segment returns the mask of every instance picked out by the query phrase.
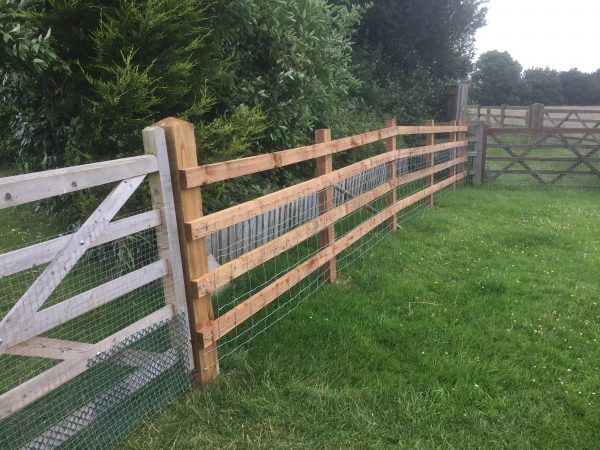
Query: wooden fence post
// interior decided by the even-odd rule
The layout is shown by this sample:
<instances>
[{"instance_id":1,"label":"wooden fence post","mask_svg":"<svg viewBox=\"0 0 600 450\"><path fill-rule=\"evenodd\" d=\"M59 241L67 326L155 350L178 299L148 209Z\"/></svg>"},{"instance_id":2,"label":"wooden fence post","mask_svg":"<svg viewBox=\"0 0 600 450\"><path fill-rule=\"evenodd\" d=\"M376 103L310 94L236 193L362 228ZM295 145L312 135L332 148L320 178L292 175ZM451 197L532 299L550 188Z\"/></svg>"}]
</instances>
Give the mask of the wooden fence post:
<instances>
[{"instance_id":1,"label":"wooden fence post","mask_svg":"<svg viewBox=\"0 0 600 450\"><path fill-rule=\"evenodd\" d=\"M484 141L485 137L485 123L481 121L477 123L477 136L475 146L475 151L476 153L473 166L474 170L474 176L473 181L475 186L481 186L483 181L483 173L485 165L484 151L485 143Z\"/></svg>"},{"instance_id":2,"label":"wooden fence post","mask_svg":"<svg viewBox=\"0 0 600 450\"><path fill-rule=\"evenodd\" d=\"M451 154L451 160L454 161L457 159L457 147L455 146L450 150ZM455 142L457 141L459 137L459 133L455 132L454 132L450 134L450 141ZM456 165L453 165L451 169L450 170L450 176L453 177L457 174ZM454 120L450 122L451 127L452 126L458 126L458 121ZM453 191L454 190L456 190L456 182L455 180L452 184Z\"/></svg>"},{"instance_id":3,"label":"wooden fence post","mask_svg":"<svg viewBox=\"0 0 600 450\"><path fill-rule=\"evenodd\" d=\"M427 133L426 136L426 146L430 146L435 144L435 133ZM430 168L435 165L435 153L432 152L427 155L427 167ZM428 176L427 187L434 185L435 181L435 173ZM427 203L429 207L434 207L434 194L429 195L427 198ZM429 120L425 122L425 126L431 127L435 126L435 120Z\"/></svg>"},{"instance_id":4,"label":"wooden fence post","mask_svg":"<svg viewBox=\"0 0 600 450\"><path fill-rule=\"evenodd\" d=\"M176 314L182 314L186 320L184 333L190 335L188 310L186 298L185 282L182 263L171 174L164 130L158 127L153 126L144 128L142 133L145 153L153 155L157 158L159 171L148 175L150 191L153 209L161 211L162 226L156 228L156 238L160 259L168 260L169 268L168 281L163 280L162 284L166 304L173 304ZM192 350L190 346L187 358L191 368L194 362Z\"/></svg>"},{"instance_id":5,"label":"wooden fence post","mask_svg":"<svg viewBox=\"0 0 600 450\"><path fill-rule=\"evenodd\" d=\"M201 387L212 380L219 370L218 365L218 359L216 347L204 349L204 343L199 339L197 331L211 322L214 318L210 294L199 295L192 285L191 281L200 277L208 272L208 262L205 239L192 240L185 232L184 222L201 218L203 214L200 188L188 189L183 189L179 173L181 169L198 166L196 143L193 124L174 118L167 118L156 125L164 129L167 145L173 188L183 269L190 322L192 350L195 365Z\"/></svg>"},{"instance_id":6,"label":"wooden fence post","mask_svg":"<svg viewBox=\"0 0 600 450\"><path fill-rule=\"evenodd\" d=\"M543 128L544 116L544 104L536 103L530 106L529 123L529 128L536 129Z\"/></svg>"},{"instance_id":7,"label":"wooden fence post","mask_svg":"<svg viewBox=\"0 0 600 450\"><path fill-rule=\"evenodd\" d=\"M506 114L506 105L502 103L501 108L500 123L501 127L503 127L505 126Z\"/></svg>"},{"instance_id":8,"label":"wooden fence post","mask_svg":"<svg viewBox=\"0 0 600 450\"><path fill-rule=\"evenodd\" d=\"M319 192L318 197L320 215L326 214L329 211L334 208L334 204L333 187L328 187ZM327 283L332 283L336 281L337 277L336 259L335 256L321 267L321 276L323 281ZM330 154L316 159L316 177L320 176L333 172L333 156ZM321 250L335 243L335 224L332 225L321 231L319 236ZM331 141L331 129L319 129L315 131L315 140L317 144Z\"/></svg>"},{"instance_id":9,"label":"wooden fence post","mask_svg":"<svg viewBox=\"0 0 600 450\"><path fill-rule=\"evenodd\" d=\"M389 163L387 171L387 179L392 181L396 179L397 175L398 161L394 160ZM386 152L391 152L396 150L397 143L396 136L386 139ZM391 207L397 203L397 189L393 188L388 195L387 206ZM397 231L399 228L396 213L388 221L388 230L392 232ZM397 123L395 118L391 118L385 121L385 128L397 127Z\"/></svg>"}]
</instances>

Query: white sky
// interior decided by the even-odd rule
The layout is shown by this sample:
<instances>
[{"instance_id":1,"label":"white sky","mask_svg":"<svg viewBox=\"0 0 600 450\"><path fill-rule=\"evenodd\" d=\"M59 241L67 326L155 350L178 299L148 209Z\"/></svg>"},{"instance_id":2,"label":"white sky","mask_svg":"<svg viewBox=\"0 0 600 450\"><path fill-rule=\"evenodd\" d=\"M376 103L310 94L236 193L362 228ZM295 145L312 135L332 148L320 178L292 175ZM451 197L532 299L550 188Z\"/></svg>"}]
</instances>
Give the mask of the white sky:
<instances>
[{"instance_id":1,"label":"white sky","mask_svg":"<svg viewBox=\"0 0 600 450\"><path fill-rule=\"evenodd\" d=\"M476 49L478 55L490 50L508 51L526 69L533 67L548 67L559 70L567 70L577 68L584 72L593 72L600 67L600 0L490 0L488 4L487 25L477 33Z\"/></svg>"}]
</instances>

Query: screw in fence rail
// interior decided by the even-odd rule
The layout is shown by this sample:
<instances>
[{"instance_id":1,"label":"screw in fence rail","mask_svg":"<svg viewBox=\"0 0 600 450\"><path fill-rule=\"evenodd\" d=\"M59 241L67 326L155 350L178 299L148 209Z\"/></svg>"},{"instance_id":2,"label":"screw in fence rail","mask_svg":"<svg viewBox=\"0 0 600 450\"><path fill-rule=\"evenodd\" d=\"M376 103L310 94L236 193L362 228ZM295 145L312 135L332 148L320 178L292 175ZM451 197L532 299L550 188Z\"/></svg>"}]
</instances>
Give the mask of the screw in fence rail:
<instances>
[{"instance_id":1,"label":"screw in fence rail","mask_svg":"<svg viewBox=\"0 0 600 450\"><path fill-rule=\"evenodd\" d=\"M182 256L182 262L191 332L191 339L194 364L202 387L215 377L218 372L218 359L216 347L207 351L197 331L215 319L210 294L199 294L192 281L209 272L205 238L193 240L186 231L185 223L201 218L203 214L201 193L200 188L185 189L182 181L181 170L198 166L197 151L193 124L185 121L173 118L167 118L157 124L165 133L172 180L179 239Z\"/></svg>"},{"instance_id":2,"label":"screw in fence rail","mask_svg":"<svg viewBox=\"0 0 600 450\"><path fill-rule=\"evenodd\" d=\"M435 152L431 152L427 154L427 167L432 169L435 164ZM431 132L426 134L426 146L431 146L435 144L435 133ZM435 181L435 173L428 176L426 187L430 187L434 185ZM427 197L427 203L430 208L434 206L434 193ZM435 127L435 120L429 120L425 122L425 126L430 127Z\"/></svg>"},{"instance_id":3,"label":"screw in fence rail","mask_svg":"<svg viewBox=\"0 0 600 450\"><path fill-rule=\"evenodd\" d=\"M387 170L387 179L394 183L397 177L398 161L393 159L388 165ZM395 152L397 144L396 136L386 139L386 152ZM388 230L392 232L397 231L399 228L397 218L397 214L394 214L388 221ZM397 189L394 187L388 195L387 202L388 207L394 206L397 202ZM385 121L385 128L397 127L397 123L395 118L391 118Z\"/></svg>"},{"instance_id":4,"label":"screw in fence rail","mask_svg":"<svg viewBox=\"0 0 600 450\"><path fill-rule=\"evenodd\" d=\"M333 187L327 187L318 193L319 210L319 214L324 215L333 208ZM337 277L337 270L336 257L334 256L321 267L321 277L323 282L332 283L336 281ZM317 177L333 172L333 156L330 154L316 158L316 171L315 176ZM335 244L335 225L333 224L319 233L320 248L324 249ZM317 144L323 143L331 141L331 129L319 129L315 131L315 140Z\"/></svg>"}]
</instances>

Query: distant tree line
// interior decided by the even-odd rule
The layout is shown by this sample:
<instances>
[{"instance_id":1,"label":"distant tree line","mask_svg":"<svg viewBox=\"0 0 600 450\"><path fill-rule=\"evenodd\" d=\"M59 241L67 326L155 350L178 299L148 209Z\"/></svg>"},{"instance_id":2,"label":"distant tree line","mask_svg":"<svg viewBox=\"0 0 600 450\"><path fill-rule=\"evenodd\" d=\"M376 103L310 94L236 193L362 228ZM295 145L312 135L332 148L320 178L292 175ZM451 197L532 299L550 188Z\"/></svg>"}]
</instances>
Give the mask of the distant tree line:
<instances>
[{"instance_id":1,"label":"distant tree line","mask_svg":"<svg viewBox=\"0 0 600 450\"><path fill-rule=\"evenodd\" d=\"M524 71L520 63L511 57L508 52L491 51L481 55L475 65L475 69L472 75L472 99L480 104L491 105L525 105L535 103L542 103L548 105L600 105L600 69L592 73L584 73L576 69L561 72L548 68L532 68Z\"/></svg>"}]
</instances>

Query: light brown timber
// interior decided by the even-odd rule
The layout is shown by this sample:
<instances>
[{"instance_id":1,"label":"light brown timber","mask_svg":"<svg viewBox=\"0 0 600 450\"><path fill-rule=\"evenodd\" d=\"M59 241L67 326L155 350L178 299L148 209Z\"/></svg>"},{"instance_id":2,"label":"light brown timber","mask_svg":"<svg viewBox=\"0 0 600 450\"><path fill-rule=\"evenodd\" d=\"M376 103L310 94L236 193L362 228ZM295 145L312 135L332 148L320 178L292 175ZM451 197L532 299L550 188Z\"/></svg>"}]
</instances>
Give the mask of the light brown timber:
<instances>
[{"instance_id":1,"label":"light brown timber","mask_svg":"<svg viewBox=\"0 0 600 450\"><path fill-rule=\"evenodd\" d=\"M325 215L334 208L333 186L329 186L318 192L319 212L321 216ZM334 256L321 267L321 277L324 283L332 283L336 281L337 276L336 260ZM329 174L333 171L333 156L329 154L316 159L316 171L315 176L318 177ZM320 248L323 249L332 245L335 241L335 225L333 224L320 231L319 236ZM331 141L331 129L319 129L315 131L315 141L317 144L326 143Z\"/></svg>"},{"instance_id":2,"label":"light brown timber","mask_svg":"<svg viewBox=\"0 0 600 450\"><path fill-rule=\"evenodd\" d=\"M393 136L417 134L446 133L461 131L467 131L467 126L462 128L449 126L430 127L420 126L399 126L379 130L318 144L228 161L183 169L181 174L182 188L190 188L204 185L285 166L339 152L383 140Z\"/></svg>"},{"instance_id":3,"label":"light brown timber","mask_svg":"<svg viewBox=\"0 0 600 450\"><path fill-rule=\"evenodd\" d=\"M191 281L209 272L206 248L204 239L193 241L188 239L183 228L179 226L179 240L182 256L182 262L190 323L193 358L201 387L212 380L218 372L218 360L216 350L208 353L202 351L202 345L194 331L200 327L207 325L214 319L212 304L210 295L196 296ZM193 189L183 189L179 170L198 166L197 151L193 124L174 118L168 118L156 124L164 130L166 139L172 180L176 214L179 225L203 216L201 192L199 188Z\"/></svg>"}]
</instances>

